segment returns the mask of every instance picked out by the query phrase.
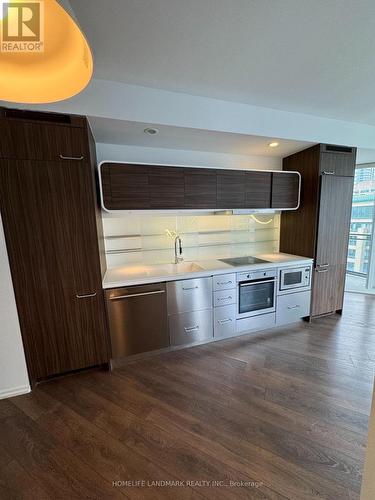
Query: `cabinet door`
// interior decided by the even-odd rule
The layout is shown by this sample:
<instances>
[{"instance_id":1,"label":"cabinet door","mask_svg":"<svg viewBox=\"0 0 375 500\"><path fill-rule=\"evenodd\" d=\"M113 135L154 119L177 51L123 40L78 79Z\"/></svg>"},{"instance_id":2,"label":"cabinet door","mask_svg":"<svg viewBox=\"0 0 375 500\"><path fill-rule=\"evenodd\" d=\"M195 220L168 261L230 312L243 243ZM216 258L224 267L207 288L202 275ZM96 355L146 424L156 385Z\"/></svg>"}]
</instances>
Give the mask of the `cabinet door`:
<instances>
[{"instance_id":1,"label":"cabinet door","mask_svg":"<svg viewBox=\"0 0 375 500\"><path fill-rule=\"evenodd\" d=\"M316 255L316 262L313 283L312 316L319 315L342 309L349 235L352 198L353 182L353 177L321 176L320 201Z\"/></svg>"},{"instance_id":2,"label":"cabinet door","mask_svg":"<svg viewBox=\"0 0 375 500\"><path fill-rule=\"evenodd\" d=\"M346 264L342 265L332 265L327 268L315 269L313 275L312 301L311 312L312 317L331 313L336 311L342 309L343 303L345 281L346 269Z\"/></svg>"},{"instance_id":3,"label":"cabinet door","mask_svg":"<svg viewBox=\"0 0 375 500\"><path fill-rule=\"evenodd\" d=\"M89 161L89 152L87 146L87 131L85 127L77 127L67 124L39 123L22 120L0 119L0 158L6 158L38 160L50 160L57 161L61 160L61 156L79 159L83 161ZM69 120L69 116L63 115Z\"/></svg>"},{"instance_id":4,"label":"cabinet door","mask_svg":"<svg viewBox=\"0 0 375 500\"><path fill-rule=\"evenodd\" d=\"M322 145L322 151L320 157L320 173L324 175L333 175L354 177L356 154L356 148L338 146ZM340 149L343 151L335 151L335 149Z\"/></svg>"},{"instance_id":5,"label":"cabinet door","mask_svg":"<svg viewBox=\"0 0 375 500\"><path fill-rule=\"evenodd\" d=\"M338 264L346 264L347 256L352 200L353 182L353 178L349 177L329 176L322 176L320 190L320 202L318 222L317 244L316 253L316 267L326 267Z\"/></svg>"},{"instance_id":6,"label":"cabinet door","mask_svg":"<svg viewBox=\"0 0 375 500\"><path fill-rule=\"evenodd\" d=\"M217 170L217 208L227 209L244 208L245 206L245 171Z\"/></svg>"},{"instance_id":7,"label":"cabinet door","mask_svg":"<svg viewBox=\"0 0 375 500\"><path fill-rule=\"evenodd\" d=\"M217 196L217 184L216 171L212 169L190 168L184 168L185 184L185 208L195 209L216 208Z\"/></svg>"},{"instance_id":8,"label":"cabinet door","mask_svg":"<svg viewBox=\"0 0 375 500\"><path fill-rule=\"evenodd\" d=\"M92 173L89 164L80 162L50 162L2 160L0 166L0 204L23 339L30 377L34 380L52 375L107 362L109 358L105 311L102 291L95 214L95 205Z\"/></svg>"},{"instance_id":9,"label":"cabinet door","mask_svg":"<svg viewBox=\"0 0 375 500\"><path fill-rule=\"evenodd\" d=\"M148 166L116 163L106 163L101 165L101 174L102 192L104 208L108 210L127 210L146 209L150 208L149 178L148 177Z\"/></svg>"},{"instance_id":10,"label":"cabinet door","mask_svg":"<svg viewBox=\"0 0 375 500\"><path fill-rule=\"evenodd\" d=\"M272 173L272 195L271 208L280 209L294 209L298 207L299 196L300 178L298 174L294 173Z\"/></svg>"},{"instance_id":11,"label":"cabinet door","mask_svg":"<svg viewBox=\"0 0 375 500\"><path fill-rule=\"evenodd\" d=\"M179 167L153 166L149 166L149 182L150 204L150 208L155 209L184 209L184 169Z\"/></svg>"},{"instance_id":12,"label":"cabinet door","mask_svg":"<svg viewBox=\"0 0 375 500\"><path fill-rule=\"evenodd\" d=\"M246 171L245 198L245 208L271 208L271 189L272 173L268 172L258 172Z\"/></svg>"}]
</instances>

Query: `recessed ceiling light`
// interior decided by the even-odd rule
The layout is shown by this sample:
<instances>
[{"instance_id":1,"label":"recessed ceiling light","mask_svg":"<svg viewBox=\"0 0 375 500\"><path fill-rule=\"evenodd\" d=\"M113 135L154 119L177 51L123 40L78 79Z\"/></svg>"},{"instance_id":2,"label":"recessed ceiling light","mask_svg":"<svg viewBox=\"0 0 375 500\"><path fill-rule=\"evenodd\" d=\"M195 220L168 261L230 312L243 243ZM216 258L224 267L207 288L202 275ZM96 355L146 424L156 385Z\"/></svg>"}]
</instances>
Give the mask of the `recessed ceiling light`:
<instances>
[{"instance_id":1,"label":"recessed ceiling light","mask_svg":"<svg viewBox=\"0 0 375 500\"><path fill-rule=\"evenodd\" d=\"M271 142L270 144L269 142L269 147L273 148L279 146L279 143L277 142Z\"/></svg>"},{"instance_id":2,"label":"recessed ceiling light","mask_svg":"<svg viewBox=\"0 0 375 500\"><path fill-rule=\"evenodd\" d=\"M148 134L149 135L155 135L159 133L159 130L155 128L150 128L152 127L144 129L144 133Z\"/></svg>"}]
</instances>

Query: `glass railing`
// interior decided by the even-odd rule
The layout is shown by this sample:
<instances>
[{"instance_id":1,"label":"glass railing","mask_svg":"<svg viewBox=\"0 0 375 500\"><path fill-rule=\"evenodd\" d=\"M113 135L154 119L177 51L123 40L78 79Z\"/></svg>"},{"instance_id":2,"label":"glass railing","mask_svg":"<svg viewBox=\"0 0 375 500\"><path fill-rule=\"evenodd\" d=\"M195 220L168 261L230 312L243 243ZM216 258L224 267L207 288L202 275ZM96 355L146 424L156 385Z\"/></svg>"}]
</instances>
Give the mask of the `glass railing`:
<instances>
[{"instance_id":1,"label":"glass railing","mask_svg":"<svg viewBox=\"0 0 375 500\"><path fill-rule=\"evenodd\" d=\"M369 270L371 246L372 234L368 233L350 232L349 237L349 244L347 264L347 272L351 274L366 276Z\"/></svg>"}]
</instances>

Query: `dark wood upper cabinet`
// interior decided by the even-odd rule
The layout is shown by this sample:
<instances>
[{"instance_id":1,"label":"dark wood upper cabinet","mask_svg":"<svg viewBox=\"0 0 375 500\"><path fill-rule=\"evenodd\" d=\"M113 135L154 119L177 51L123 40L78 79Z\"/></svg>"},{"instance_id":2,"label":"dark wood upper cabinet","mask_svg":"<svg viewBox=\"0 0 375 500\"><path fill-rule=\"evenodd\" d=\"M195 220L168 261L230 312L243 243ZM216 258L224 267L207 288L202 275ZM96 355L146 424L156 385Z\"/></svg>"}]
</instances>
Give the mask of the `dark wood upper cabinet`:
<instances>
[{"instance_id":1,"label":"dark wood upper cabinet","mask_svg":"<svg viewBox=\"0 0 375 500\"><path fill-rule=\"evenodd\" d=\"M345 148L338 146L323 145L321 150L320 165L320 173L323 175L333 175L354 177L355 165L356 149L351 147Z\"/></svg>"},{"instance_id":2,"label":"dark wood upper cabinet","mask_svg":"<svg viewBox=\"0 0 375 500\"><path fill-rule=\"evenodd\" d=\"M227 170L216 170L217 178L217 197L216 208L223 209L240 209L245 208L245 182L246 176L245 171Z\"/></svg>"},{"instance_id":3,"label":"dark wood upper cabinet","mask_svg":"<svg viewBox=\"0 0 375 500\"><path fill-rule=\"evenodd\" d=\"M299 198L299 175L295 173L280 173L274 172L272 175L272 187L271 208L280 209L297 209Z\"/></svg>"},{"instance_id":4,"label":"dark wood upper cabinet","mask_svg":"<svg viewBox=\"0 0 375 500\"><path fill-rule=\"evenodd\" d=\"M197 209L216 208L217 194L217 182L216 171L212 169L194 168L184 168L185 190L185 208Z\"/></svg>"},{"instance_id":5,"label":"dark wood upper cabinet","mask_svg":"<svg viewBox=\"0 0 375 500\"><path fill-rule=\"evenodd\" d=\"M299 175L288 173L202 168L131 164L122 163L104 162L100 168L103 202L103 207L107 210L144 210L155 209L159 210L178 209L261 209L274 208L281 209L285 208L290 209L296 208L298 202L299 186Z\"/></svg>"},{"instance_id":6,"label":"dark wood upper cabinet","mask_svg":"<svg viewBox=\"0 0 375 500\"><path fill-rule=\"evenodd\" d=\"M271 208L271 191L272 173L270 172L246 171L245 188L245 208Z\"/></svg>"},{"instance_id":7,"label":"dark wood upper cabinet","mask_svg":"<svg viewBox=\"0 0 375 500\"><path fill-rule=\"evenodd\" d=\"M72 158L76 160L89 161L89 153L87 145L87 132L86 128L73 126L57 123L50 123L28 122L24 120L0 118L0 158L16 159L47 160L58 161L64 158Z\"/></svg>"},{"instance_id":8,"label":"dark wood upper cabinet","mask_svg":"<svg viewBox=\"0 0 375 500\"><path fill-rule=\"evenodd\" d=\"M117 163L107 163L101 165L101 173L103 196L105 208L109 210L125 210L150 209L150 196L149 185L148 166Z\"/></svg>"},{"instance_id":9,"label":"dark wood upper cabinet","mask_svg":"<svg viewBox=\"0 0 375 500\"><path fill-rule=\"evenodd\" d=\"M184 169L177 167L150 166L148 171L149 185L150 208L155 209L184 209Z\"/></svg>"}]
</instances>

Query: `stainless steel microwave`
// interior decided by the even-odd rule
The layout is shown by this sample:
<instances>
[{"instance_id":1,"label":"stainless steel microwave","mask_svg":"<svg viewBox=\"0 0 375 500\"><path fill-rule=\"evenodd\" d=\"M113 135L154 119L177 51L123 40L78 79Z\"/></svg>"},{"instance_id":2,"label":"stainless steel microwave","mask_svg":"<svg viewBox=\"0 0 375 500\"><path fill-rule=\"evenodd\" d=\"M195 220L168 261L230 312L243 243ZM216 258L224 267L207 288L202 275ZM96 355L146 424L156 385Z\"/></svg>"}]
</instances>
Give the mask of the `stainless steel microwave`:
<instances>
[{"instance_id":1,"label":"stainless steel microwave","mask_svg":"<svg viewBox=\"0 0 375 500\"><path fill-rule=\"evenodd\" d=\"M290 268L280 269L279 290L282 291L287 291L292 289L303 288L307 289L311 287L311 274L312 270L311 266L307 265L308 266Z\"/></svg>"}]
</instances>

